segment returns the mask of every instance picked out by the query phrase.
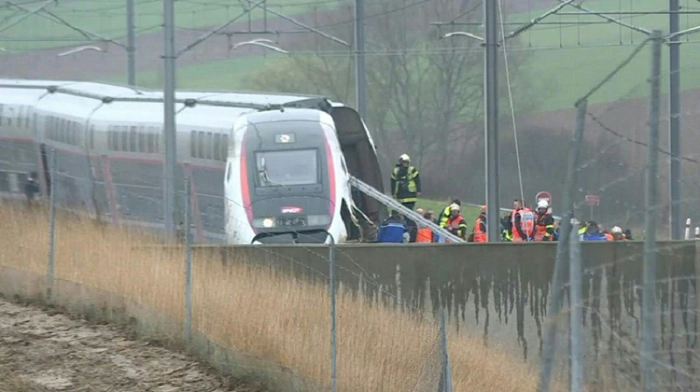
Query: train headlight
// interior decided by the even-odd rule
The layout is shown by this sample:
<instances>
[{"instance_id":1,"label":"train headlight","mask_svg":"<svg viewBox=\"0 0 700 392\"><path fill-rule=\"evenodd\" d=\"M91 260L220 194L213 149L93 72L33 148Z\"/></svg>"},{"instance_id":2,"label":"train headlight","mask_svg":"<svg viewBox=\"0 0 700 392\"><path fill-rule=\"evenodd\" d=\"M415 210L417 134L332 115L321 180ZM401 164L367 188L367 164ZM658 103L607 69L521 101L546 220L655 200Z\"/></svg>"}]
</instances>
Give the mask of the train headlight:
<instances>
[{"instance_id":1,"label":"train headlight","mask_svg":"<svg viewBox=\"0 0 700 392\"><path fill-rule=\"evenodd\" d=\"M275 227L275 220L271 218L267 218L263 220L263 227L268 228L269 228Z\"/></svg>"},{"instance_id":2,"label":"train headlight","mask_svg":"<svg viewBox=\"0 0 700 392\"><path fill-rule=\"evenodd\" d=\"M258 228L272 228L277 226L276 221L274 218L258 218L253 220L253 227Z\"/></svg>"}]
</instances>

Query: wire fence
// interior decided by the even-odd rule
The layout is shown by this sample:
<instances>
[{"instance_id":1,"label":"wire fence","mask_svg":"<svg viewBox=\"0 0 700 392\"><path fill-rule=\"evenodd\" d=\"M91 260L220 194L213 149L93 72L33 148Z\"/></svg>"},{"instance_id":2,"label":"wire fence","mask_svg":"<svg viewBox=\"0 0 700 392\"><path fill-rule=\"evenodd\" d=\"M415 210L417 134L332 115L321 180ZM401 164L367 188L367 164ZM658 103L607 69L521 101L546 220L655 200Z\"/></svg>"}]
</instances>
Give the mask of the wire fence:
<instances>
[{"instance_id":1,"label":"wire fence","mask_svg":"<svg viewBox=\"0 0 700 392\"><path fill-rule=\"evenodd\" d=\"M108 296L125 297L173 322L161 333L185 343L220 368L238 376L263 373L291 389L433 391L502 390L541 390L652 391L697 390L698 332L697 255L693 241L670 241L672 206L679 205L682 217L699 222L696 135L684 132L679 160L684 167L678 179L670 177L671 146L662 133L673 117L661 102L661 82L672 75L658 58L667 52L658 36L650 38L638 32L628 35L617 24L591 25L601 16L563 15L522 33L508 45L516 106L512 121L500 121L504 130L503 195L518 195L523 180L526 196L542 189L553 190L555 212L563 217L558 244L543 244L392 246L203 247L224 242L227 222L234 225L247 217L227 216L221 173L200 172L185 164L177 170L178 197L174 211L185 247L159 248L100 225L87 232L78 230L85 223L65 212L96 218L112 226L158 233L163 223L162 165L141 166L102 157L92 159L67 151L48 152L51 220L11 213L17 224L5 226L2 265L15 271L31 271L41 278L25 287L43 287L46 278L54 301L100 302L68 290L66 281L86 286ZM479 34L479 3L457 10L452 2L368 1L372 39L367 48L371 124L387 168L399 152L408 151L420 164L426 193L478 201L473 189L483 189L481 49L477 44L408 34L422 26L439 20L439 34L460 30ZM352 51L293 35L281 46L298 39L298 49L259 86L299 91L312 88L352 102ZM21 200L25 174L37 167L34 149L5 141L0 146L0 192ZM14 78L29 75L31 70L48 77L76 75L83 69L46 69L45 53L34 52L1 71ZM194 11L180 26L192 40L205 31L201 15L224 14L227 3L188 1ZM108 19L103 34L117 33L123 16L115 2L100 9L58 10L58 17L87 14ZM333 11L311 25L350 40L348 13ZM228 31L183 61L219 58L235 34ZM635 241L595 244L590 241L614 236L613 227L629 229ZM542 107L561 109L581 97L574 112L523 115ZM161 12L155 9L136 24L145 33L158 25L146 23ZM670 200L665 191L675 181L682 185L680 200ZM690 105L681 114L688 128L700 112ZM641 25L659 15L630 17L623 22ZM46 37L38 30L14 43ZM554 68L540 65L559 63L569 54L572 63ZM691 28L697 16L688 12L684 28ZM72 65L85 62L85 54L69 57ZM209 82L200 78L190 86L204 89ZM684 64L683 75L692 75L697 67ZM115 52L102 54L118 68ZM524 177L519 181L515 168L522 163ZM538 372L524 371L521 365L532 365ZM416 102L427 90L432 98ZM535 54L536 70L526 56ZM597 52L611 54L602 62ZM537 15L528 8L528 20Z\"/></svg>"}]
</instances>

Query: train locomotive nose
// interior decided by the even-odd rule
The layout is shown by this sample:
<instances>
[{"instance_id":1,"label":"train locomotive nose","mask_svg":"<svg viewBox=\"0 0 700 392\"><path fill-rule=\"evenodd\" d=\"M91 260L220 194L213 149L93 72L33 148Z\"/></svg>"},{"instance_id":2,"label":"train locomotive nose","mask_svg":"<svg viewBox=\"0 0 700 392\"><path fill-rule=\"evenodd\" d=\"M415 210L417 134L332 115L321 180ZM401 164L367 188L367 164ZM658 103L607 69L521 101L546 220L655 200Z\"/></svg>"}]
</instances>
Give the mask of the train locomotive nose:
<instances>
[{"instance_id":1,"label":"train locomotive nose","mask_svg":"<svg viewBox=\"0 0 700 392\"><path fill-rule=\"evenodd\" d=\"M253 227L260 243L324 243L327 239L327 231L333 218L329 213L331 204L326 200L316 197L286 197L261 200L253 204Z\"/></svg>"}]
</instances>

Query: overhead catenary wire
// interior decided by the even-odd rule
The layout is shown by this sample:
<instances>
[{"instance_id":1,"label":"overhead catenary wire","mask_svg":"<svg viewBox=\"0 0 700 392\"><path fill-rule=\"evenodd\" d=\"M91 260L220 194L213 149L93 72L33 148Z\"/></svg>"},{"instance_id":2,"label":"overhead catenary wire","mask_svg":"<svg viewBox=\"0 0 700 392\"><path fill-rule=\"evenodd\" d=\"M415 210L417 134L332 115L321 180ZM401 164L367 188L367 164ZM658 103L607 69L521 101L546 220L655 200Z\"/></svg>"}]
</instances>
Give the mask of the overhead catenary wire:
<instances>
[{"instance_id":1,"label":"overhead catenary wire","mask_svg":"<svg viewBox=\"0 0 700 392\"><path fill-rule=\"evenodd\" d=\"M502 43L504 58L504 66L506 77L506 81L513 129L516 158L518 173L520 196L522 201L525 202L522 171L519 150L518 138L513 96L512 91L512 86L509 69L507 47L507 43L504 38ZM505 33L504 20L502 6L502 1L498 0L498 7L501 31L502 37L505 37Z\"/></svg>"}]
</instances>

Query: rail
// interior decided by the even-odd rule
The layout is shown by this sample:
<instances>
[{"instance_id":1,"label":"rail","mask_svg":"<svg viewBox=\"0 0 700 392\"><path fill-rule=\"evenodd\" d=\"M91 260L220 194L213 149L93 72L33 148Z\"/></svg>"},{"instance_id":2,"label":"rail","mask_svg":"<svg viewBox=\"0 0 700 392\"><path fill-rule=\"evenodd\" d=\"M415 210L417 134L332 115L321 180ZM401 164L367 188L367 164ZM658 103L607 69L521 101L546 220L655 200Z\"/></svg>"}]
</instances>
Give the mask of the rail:
<instances>
[{"instance_id":1,"label":"rail","mask_svg":"<svg viewBox=\"0 0 700 392\"><path fill-rule=\"evenodd\" d=\"M377 190L373 187L367 184L353 176L350 176L349 183L362 192L388 207L395 209L418 224L432 229L434 233L446 238L455 243L464 243L466 241L458 237L431 221L426 219L416 212L404 206L399 202Z\"/></svg>"}]
</instances>

